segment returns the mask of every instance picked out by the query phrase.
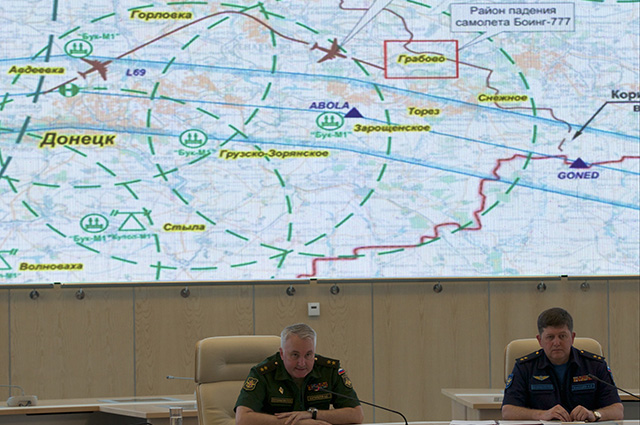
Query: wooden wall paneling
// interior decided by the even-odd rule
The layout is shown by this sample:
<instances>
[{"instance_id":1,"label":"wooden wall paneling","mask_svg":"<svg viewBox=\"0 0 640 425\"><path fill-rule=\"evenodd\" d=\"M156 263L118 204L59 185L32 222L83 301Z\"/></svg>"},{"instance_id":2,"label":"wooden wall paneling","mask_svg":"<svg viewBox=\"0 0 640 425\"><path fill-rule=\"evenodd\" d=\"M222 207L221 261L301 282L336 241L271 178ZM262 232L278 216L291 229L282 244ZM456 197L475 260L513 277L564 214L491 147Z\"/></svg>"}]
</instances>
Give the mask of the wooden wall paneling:
<instances>
[{"instance_id":1,"label":"wooden wall paneling","mask_svg":"<svg viewBox=\"0 0 640 425\"><path fill-rule=\"evenodd\" d=\"M251 334L253 330L252 286L244 285L236 286L197 286L189 287L190 295L184 299L181 294L182 287L140 287L135 289L135 357L136 395L184 394L195 392L195 383L191 380L167 380L166 375L193 378L195 365L195 345L198 340L212 336Z\"/></svg>"},{"instance_id":2,"label":"wooden wall paneling","mask_svg":"<svg viewBox=\"0 0 640 425\"><path fill-rule=\"evenodd\" d=\"M432 283L406 283L374 284L374 324L375 402L384 406L403 412L409 420L448 420L452 417L450 400L441 394L441 388L480 388L489 386L488 283L443 283L442 293L434 293ZM378 410L375 421L399 421L398 416Z\"/></svg>"},{"instance_id":3,"label":"wooden wall paneling","mask_svg":"<svg viewBox=\"0 0 640 425\"><path fill-rule=\"evenodd\" d=\"M371 322L371 284L345 284L339 285L340 292L336 295L330 293L331 284L307 284L294 286L296 293L293 297L285 294L286 286L256 286L256 334L268 334L279 335L284 327L291 324L301 322L307 323L315 329L318 335L317 350L318 354L339 359L353 382L359 397L366 401L373 401L373 392ZM308 317L307 302L320 302L320 317ZM365 413L365 422L370 422L373 417L372 407L363 406Z\"/></svg>"},{"instance_id":4,"label":"wooden wall paneling","mask_svg":"<svg viewBox=\"0 0 640 425\"><path fill-rule=\"evenodd\" d=\"M600 280L589 281L589 290L583 291L580 286L584 281L570 280L562 280L544 281L547 289L543 292L537 290L540 279L530 281L493 281L490 286L491 336L491 388L504 388L504 348L510 341L520 338L534 338L537 333L537 317L543 310L553 307L563 307L573 316L575 336L592 337L602 344L606 356L608 347L607 312L607 282Z\"/></svg>"},{"instance_id":5,"label":"wooden wall paneling","mask_svg":"<svg viewBox=\"0 0 640 425\"><path fill-rule=\"evenodd\" d=\"M79 301L75 295L77 289L56 287L55 289L39 289L40 297L34 300L29 297L30 289L10 291L11 321L11 379L14 384L21 385L27 393L36 395L41 399L52 399L132 395L134 390L132 357L133 349L133 310L131 289L121 288L85 288L85 298Z\"/></svg>"},{"instance_id":6,"label":"wooden wall paneling","mask_svg":"<svg viewBox=\"0 0 640 425\"><path fill-rule=\"evenodd\" d=\"M0 293L0 385L6 385L10 384L10 351L9 328L9 296L10 290L2 290ZM9 388L0 388L0 401L4 401L13 394ZM15 395L20 395L18 391Z\"/></svg>"},{"instance_id":7,"label":"wooden wall paneling","mask_svg":"<svg viewBox=\"0 0 640 425\"><path fill-rule=\"evenodd\" d=\"M608 362L612 370L616 384L624 389L635 389L640 388L640 279L614 280L609 282L610 288L610 351Z\"/></svg>"},{"instance_id":8,"label":"wooden wall paneling","mask_svg":"<svg viewBox=\"0 0 640 425\"><path fill-rule=\"evenodd\" d=\"M319 333L318 352L341 359L362 399L405 411L411 419L447 420L450 415L449 400L440 395L441 387L503 388L503 349L509 340L536 335L536 317L543 309L557 305L568 309L574 317L577 335L594 337L602 343L619 386L639 388L640 279L588 281L589 290L580 290L581 280L546 281L547 291L537 292L538 280L452 283L445 282L442 294L433 293L433 283L403 283L341 284L338 296L330 293L331 284L297 284L295 297L286 296L286 285L266 285L190 287L191 297L181 298L180 287L108 288L85 288L86 298L77 301L74 288L41 289L38 300L29 299L30 289L0 291L0 340L7 341L6 350L0 350L0 378L22 387L41 398L92 397L188 393L194 390L192 381L166 381L166 374L192 377L194 342L207 336L245 334L278 334L285 325L301 321L311 324ZM393 415L365 408L367 421L397 421ZM321 317L307 317L307 302L320 301Z\"/></svg>"}]
</instances>

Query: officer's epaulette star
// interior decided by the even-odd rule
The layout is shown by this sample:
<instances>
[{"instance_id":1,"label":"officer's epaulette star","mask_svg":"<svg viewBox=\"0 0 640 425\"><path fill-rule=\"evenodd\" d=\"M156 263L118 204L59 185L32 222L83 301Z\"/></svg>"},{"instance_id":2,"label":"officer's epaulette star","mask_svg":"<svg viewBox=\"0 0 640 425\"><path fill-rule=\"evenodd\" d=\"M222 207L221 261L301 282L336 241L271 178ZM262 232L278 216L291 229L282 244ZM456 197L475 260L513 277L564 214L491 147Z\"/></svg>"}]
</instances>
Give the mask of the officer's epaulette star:
<instances>
[{"instance_id":1,"label":"officer's epaulette star","mask_svg":"<svg viewBox=\"0 0 640 425\"><path fill-rule=\"evenodd\" d=\"M589 359L603 362L605 361L604 357L587 351L578 349L578 351L580 355Z\"/></svg>"},{"instance_id":2,"label":"officer's epaulette star","mask_svg":"<svg viewBox=\"0 0 640 425\"><path fill-rule=\"evenodd\" d=\"M340 361L338 360L325 357L316 354L315 359L315 364L322 366L334 368L338 369L339 367L340 369Z\"/></svg>"},{"instance_id":3,"label":"officer's epaulette star","mask_svg":"<svg viewBox=\"0 0 640 425\"><path fill-rule=\"evenodd\" d=\"M276 369L278 364L278 359L274 359L260 364L256 366L258 372L262 375Z\"/></svg>"},{"instance_id":4,"label":"officer's epaulette star","mask_svg":"<svg viewBox=\"0 0 640 425\"><path fill-rule=\"evenodd\" d=\"M543 350L541 349L516 359L516 363L521 363L529 361L537 358L541 356L543 352Z\"/></svg>"}]
</instances>

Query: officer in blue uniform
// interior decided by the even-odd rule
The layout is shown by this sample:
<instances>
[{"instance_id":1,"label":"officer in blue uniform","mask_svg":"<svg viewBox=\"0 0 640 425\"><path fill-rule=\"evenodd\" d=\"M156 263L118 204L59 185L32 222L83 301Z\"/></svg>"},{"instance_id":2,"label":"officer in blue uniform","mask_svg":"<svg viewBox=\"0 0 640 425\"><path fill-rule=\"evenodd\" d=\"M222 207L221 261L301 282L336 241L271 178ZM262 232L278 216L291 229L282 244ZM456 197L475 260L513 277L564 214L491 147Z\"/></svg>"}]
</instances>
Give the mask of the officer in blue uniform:
<instances>
[{"instance_id":1,"label":"officer in blue uniform","mask_svg":"<svg viewBox=\"0 0 640 425\"><path fill-rule=\"evenodd\" d=\"M352 423L362 423L364 419L363 412L352 384L346 373L340 366L339 361L321 356L315 354L316 335L314 330L304 323L286 327L281 334L281 348L278 352L252 368L244 384L236 403L236 425L266 424L305 425L322 425Z\"/></svg>"},{"instance_id":2,"label":"officer in blue uniform","mask_svg":"<svg viewBox=\"0 0 640 425\"><path fill-rule=\"evenodd\" d=\"M619 420L623 419L623 408L616 389L589 377L592 375L614 385L613 379L604 359L600 356L577 349L572 346L575 336L572 318L566 310L559 308L552 308L541 313L538 319L538 340L542 349L521 358L517 360L512 373L507 380L502 407L502 417L506 420L543 420L580 421Z\"/></svg>"}]
</instances>

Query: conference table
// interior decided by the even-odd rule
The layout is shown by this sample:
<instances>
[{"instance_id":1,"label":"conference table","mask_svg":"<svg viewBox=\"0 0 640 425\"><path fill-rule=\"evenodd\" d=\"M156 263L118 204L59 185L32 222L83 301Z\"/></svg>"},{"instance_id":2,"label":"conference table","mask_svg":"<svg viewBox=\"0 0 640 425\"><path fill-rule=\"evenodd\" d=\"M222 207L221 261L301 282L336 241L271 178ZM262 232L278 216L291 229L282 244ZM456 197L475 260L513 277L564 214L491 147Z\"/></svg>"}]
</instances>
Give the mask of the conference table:
<instances>
[{"instance_id":1,"label":"conference table","mask_svg":"<svg viewBox=\"0 0 640 425\"><path fill-rule=\"evenodd\" d=\"M457 420L465 420L469 421L478 420L501 420L501 408L503 397L503 390L499 389L468 389L460 388L452 389L446 388L441 390L442 394L451 399L452 419ZM639 403L631 396L622 392L618 392L624 406L626 419L640 419ZM634 389L629 392L638 395L640 390Z\"/></svg>"},{"instance_id":2,"label":"conference table","mask_svg":"<svg viewBox=\"0 0 640 425\"><path fill-rule=\"evenodd\" d=\"M37 406L13 407L7 407L5 403L0 403L0 424L7 425L43 424L52 425L128 425L135 423L148 423L152 425L169 425L169 407L183 407L183 425L198 425L197 411L194 394L180 395L137 397L96 398L53 400L38 400Z\"/></svg>"},{"instance_id":3,"label":"conference table","mask_svg":"<svg viewBox=\"0 0 640 425\"><path fill-rule=\"evenodd\" d=\"M174 407L183 407L183 425L198 425L197 411L194 394L180 395L138 397L98 398L51 400L39 400L37 406L15 407L7 407L5 402L0 403L0 425L31 425L35 424L48 425L127 425L136 424L169 425L169 408ZM410 425L458 425L462 423L469 425L478 425L478 421L499 420L500 406L502 394L501 390L461 389L442 389L443 393L452 399L452 421L411 421ZM622 425L640 425L639 420L624 420ZM632 419L626 409L625 418ZM385 425L401 425L400 421ZM481 425L487 425L486 421Z\"/></svg>"}]
</instances>

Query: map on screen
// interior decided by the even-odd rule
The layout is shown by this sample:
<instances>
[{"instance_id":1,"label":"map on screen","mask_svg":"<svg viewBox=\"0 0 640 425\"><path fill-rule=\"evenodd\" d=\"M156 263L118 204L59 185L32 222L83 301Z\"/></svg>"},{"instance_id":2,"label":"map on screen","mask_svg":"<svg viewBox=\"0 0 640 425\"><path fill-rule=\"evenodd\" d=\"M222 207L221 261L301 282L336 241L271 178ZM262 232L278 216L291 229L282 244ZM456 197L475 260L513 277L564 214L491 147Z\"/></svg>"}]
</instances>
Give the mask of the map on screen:
<instances>
[{"instance_id":1,"label":"map on screen","mask_svg":"<svg viewBox=\"0 0 640 425\"><path fill-rule=\"evenodd\" d=\"M228 1L3 0L0 11L0 284L46 283L219 282L338 278L505 277L559 275L637 275L640 271L640 2L636 0L577 0L570 2L458 2L419 0L232 0Z\"/></svg>"}]
</instances>

